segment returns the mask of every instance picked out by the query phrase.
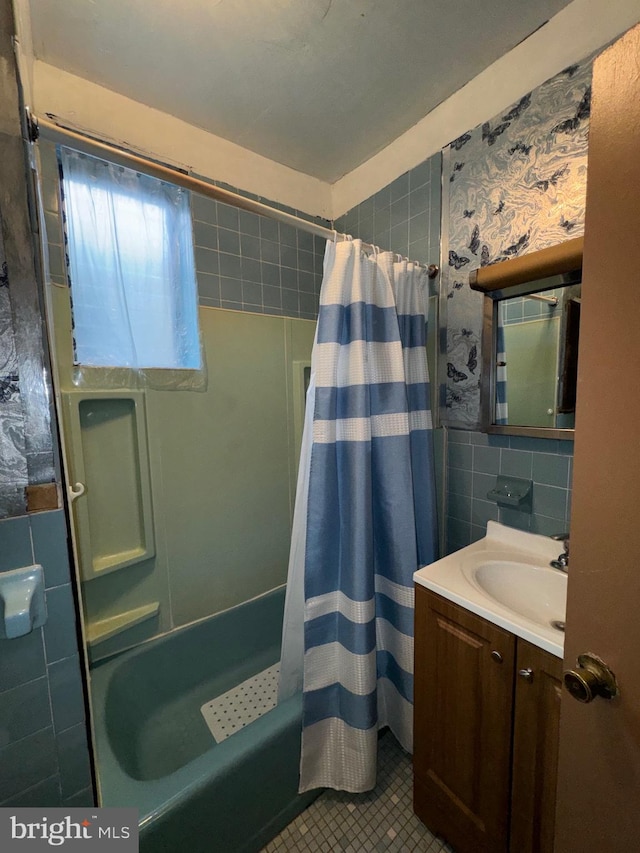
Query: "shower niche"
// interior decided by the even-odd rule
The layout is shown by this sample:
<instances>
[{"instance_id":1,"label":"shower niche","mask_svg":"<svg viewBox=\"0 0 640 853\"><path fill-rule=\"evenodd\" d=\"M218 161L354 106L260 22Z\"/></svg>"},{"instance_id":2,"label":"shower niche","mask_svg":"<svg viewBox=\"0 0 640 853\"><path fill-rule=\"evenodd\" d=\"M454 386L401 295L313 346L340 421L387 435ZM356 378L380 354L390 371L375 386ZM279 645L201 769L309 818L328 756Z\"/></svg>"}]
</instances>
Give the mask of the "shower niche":
<instances>
[{"instance_id":1,"label":"shower niche","mask_svg":"<svg viewBox=\"0 0 640 853\"><path fill-rule=\"evenodd\" d=\"M78 533L79 566L82 579L86 581L148 559L155 554L151 501L150 477L143 392L91 392L65 393L67 420L71 436L71 494Z\"/></svg>"},{"instance_id":2,"label":"shower niche","mask_svg":"<svg viewBox=\"0 0 640 853\"><path fill-rule=\"evenodd\" d=\"M69 493L76 534L79 573L82 581L88 583L109 574L151 559L155 554L150 472L144 391L71 391L63 394L65 426L68 436ZM154 601L99 619L87 619L86 628L88 644L93 647L156 615L159 610L159 602Z\"/></svg>"}]
</instances>

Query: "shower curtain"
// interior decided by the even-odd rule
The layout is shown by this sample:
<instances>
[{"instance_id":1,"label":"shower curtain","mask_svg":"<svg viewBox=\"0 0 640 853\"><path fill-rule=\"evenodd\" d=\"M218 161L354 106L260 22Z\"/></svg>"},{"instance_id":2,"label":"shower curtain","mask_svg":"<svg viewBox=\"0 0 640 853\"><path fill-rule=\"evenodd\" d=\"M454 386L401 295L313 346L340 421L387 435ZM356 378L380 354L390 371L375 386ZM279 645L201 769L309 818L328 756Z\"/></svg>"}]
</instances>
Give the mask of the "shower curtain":
<instances>
[{"instance_id":1,"label":"shower curtain","mask_svg":"<svg viewBox=\"0 0 640 853\"><path fill-rule=\"evenodd\" d=\"M500 425L504 425L508 424L507 384L507 370L505 336L505 330L504 330L506 310L506 302L502 301L498 303L498 320L496 332L496 382L495 405L494 422Z\"/></svg>"},{"instance_id":2,"label":"shower curtain","mask_svg":"<svg viewBox=\"0 0 640 853\"><path fill-rule=\"evenodd\" d=\"M395 262L393 253L364 254L360 240L327 244L296 497L285 614L280 699L303 689L303 721L300 792L323 786L360 793L375 786L378 729L388 725L405 749L412 751L413 649L413 571L436 558L436 519L429 387L425 345L426 332L427 276L423 269L406 261Z\"/></svg>"}]
</instances>

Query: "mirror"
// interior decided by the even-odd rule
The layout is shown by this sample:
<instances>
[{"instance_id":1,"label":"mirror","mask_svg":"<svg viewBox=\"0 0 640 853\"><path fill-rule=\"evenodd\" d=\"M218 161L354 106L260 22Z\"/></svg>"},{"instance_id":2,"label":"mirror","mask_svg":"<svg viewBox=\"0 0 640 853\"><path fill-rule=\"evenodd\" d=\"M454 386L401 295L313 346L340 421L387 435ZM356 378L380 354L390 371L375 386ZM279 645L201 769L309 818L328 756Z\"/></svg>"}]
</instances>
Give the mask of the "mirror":
<instances>
[{"instance_id":1,"label":"mirror","mask_svg":"<svg viewBox=\"0 0 640 853\"><path fill-rule=\"evenodd\" d=\"M471 275L471 288L484 291L482 403L483 428L486 432L572 439L574 430L581 291L582 238L536 253L479 270Z\"/></svg>"}]
</instances>

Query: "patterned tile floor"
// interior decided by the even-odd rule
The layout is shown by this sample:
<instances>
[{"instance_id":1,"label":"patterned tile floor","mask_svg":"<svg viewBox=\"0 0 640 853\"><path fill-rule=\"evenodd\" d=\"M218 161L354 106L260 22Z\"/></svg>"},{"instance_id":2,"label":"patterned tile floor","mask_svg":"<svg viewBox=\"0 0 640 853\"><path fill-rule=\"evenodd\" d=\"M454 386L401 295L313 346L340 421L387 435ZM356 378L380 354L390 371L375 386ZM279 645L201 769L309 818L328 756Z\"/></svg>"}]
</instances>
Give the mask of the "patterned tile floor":
<instances>
[{"instance_id":1,"label":"patterned tile floor","mask_svg":"<svg viewBox=\"0 0 640 853\"><path fill-rule=\"evenodd\" d=\"M391 733L387 731L380 740L378 762L378 782L374 791L357 795L327 790L263 849L262 853L377 853L382 850L391 853L408 853L415 850L424 853L453 853L453 849L441 839L433 835L415 816L412 809L412 774L411 757L403 751Z\"/></svg>"}]
</instances>

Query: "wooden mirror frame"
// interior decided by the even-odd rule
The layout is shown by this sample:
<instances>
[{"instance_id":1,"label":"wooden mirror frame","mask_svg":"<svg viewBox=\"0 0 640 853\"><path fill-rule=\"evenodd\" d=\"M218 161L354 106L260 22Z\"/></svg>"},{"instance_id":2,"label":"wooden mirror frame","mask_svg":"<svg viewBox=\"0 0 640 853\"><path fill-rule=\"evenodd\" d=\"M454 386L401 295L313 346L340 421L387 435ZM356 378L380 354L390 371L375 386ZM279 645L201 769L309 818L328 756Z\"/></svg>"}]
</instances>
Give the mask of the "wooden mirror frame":
<instances>
[{"instance_id":1,"label":"wooden mirror frame","mask_svg":"<svg viewBox=\"0 0 640 853\"><path fill-rule=\"evenodd\" d=\"M573 440L575 430L561 428L494 424L496 390L495 355L497 325L494 320L495 314L495 303L510 296L524 296L557 286L572 283L570 273L580 273L582 268L583 238L579 237L545 249L478 269L470 273L469 281L471 289L484 293L482 346L483 364L481 391L482 431L487 433ZM540 279L550 279L544 288L540 287ZM561 280L554 281L554 276Z\"/></svg>"}]
</instances>

